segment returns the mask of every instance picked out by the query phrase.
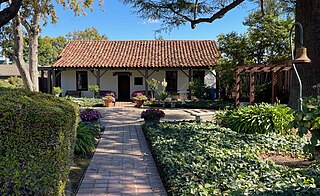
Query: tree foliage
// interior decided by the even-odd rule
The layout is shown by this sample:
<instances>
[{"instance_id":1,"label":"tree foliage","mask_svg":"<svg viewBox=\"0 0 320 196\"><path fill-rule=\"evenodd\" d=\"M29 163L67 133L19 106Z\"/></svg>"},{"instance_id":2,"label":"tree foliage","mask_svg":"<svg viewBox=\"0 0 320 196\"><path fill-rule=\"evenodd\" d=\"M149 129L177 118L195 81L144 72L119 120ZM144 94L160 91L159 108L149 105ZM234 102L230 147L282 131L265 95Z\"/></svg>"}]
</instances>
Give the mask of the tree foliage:
<instances>
[{"instance_id":1,"label":"tree foliage","mask_svg":"<svg viewBox=\"0 0 320 196\"><path fill-rule=\"evenodd\" d=\"M240 4L245 0L217 0L201 1L197 0L193 1L189 0L130 0L124 0L124 4L130 4L138 15L142 18L147 20L150 19L156 20L160 20L164 26L164 28L168 28L170 29L181 25L185 25L189 21L191 25L191 28L195 28L197 24L205 22L208 23L212 23L214 20L222 18L226 13Z\"/></svg>"},{"instance_id":2,"label":"tree foliage","mask_svg":"<svg viewBox=\"0 0 320 196\"><path fill-rule=\"evenodd\" d=\"M108 40L108 36L104 34L100 35L98 31L95 27L89 27L82 31L77 31L71 32L66 35L66 39L69 40Z\"/></svg>"},{"instance_id":3,"label":"tree foliage","mask_svg":"<svg viewBox=\"0 0 320 196\"><path fill-rule=\"evenodd\" d=\"M230 97L235 83L235 73L234 68L241 65L255 64L265 64L270 63L288 58L290 54L288 32L290 28L292 21L291 17L281 19L280 13L273 11L268 12L264 15L259 11L254 11L247 17L244 23L249 28L245 34L238 34L234 32L219 35L218 40L219 49L222 54L222 58L218 60L218 65L216 68L219 78L220 86L223 92L222 95L224 96Z\"/></svg>"},{"instance_id":4,"label":"tree foliage","mask_svg":"<svg viewBox=\"0 0 320 196\"><path fill-rule=\"evenodd\" d=\"M25 85L27 89L34 91L38 91L38 66L39 60L38 58L39 34L41 30L41 24L45 25L49 22L56 23L57 21L57 17L55 9L56 4L51 0L42 1L34 0L24 0L20 11L13 21L14 50L14 60L18 68ZM66 8L72 9L76 15L86 14L86 9L93 10L92 7L95 0L56 0L56 2ZM26 62L24 52L25 44L23 31L27 31L28 51L28 58ZM99 0L100 5L104 0Z\"/></svg>"},{"instance_id":5,"label":"tree foliage","mask_svg":"<svg viewBox=\"0 0 320 196\"><path fill-rule=\"evenodd\" d=\"M151 19L154 20L158 20L163 24L163 28L159 30L171 30L174 28L190 23L192 29L194 29L197 24L204 23L211 23L218 19L220 19L231 10L243 3L246 0L209 0L207 1L191 0L125 0L124 1L125 4L130 4L136 14L143 19L147 20ZM295 0L247 0L247 2L253 2L257 4L263 14L268 13L270 9L277 9L277 11L284 13L289 13L293 12L294 8Z\"/></svg>"}]
</instances>

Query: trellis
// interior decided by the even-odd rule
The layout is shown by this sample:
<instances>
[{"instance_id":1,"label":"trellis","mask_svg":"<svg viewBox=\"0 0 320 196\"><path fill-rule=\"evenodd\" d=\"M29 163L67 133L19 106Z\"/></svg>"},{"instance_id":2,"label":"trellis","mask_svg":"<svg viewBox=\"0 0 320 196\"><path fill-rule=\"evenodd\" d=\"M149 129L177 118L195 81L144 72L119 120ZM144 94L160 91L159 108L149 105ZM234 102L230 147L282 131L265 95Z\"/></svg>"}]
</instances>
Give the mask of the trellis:
<instances>
[{"instance_id":1,"label":"trellis","mask_svg":"<svg viewBox=\"0 0 320 196\"><path fill-rule=\"evenodd\" d=\"M278 73L285 71L290 71L292 68L292 66L286 65L274 65L254 64L256 65L242 66L236 67L235 72L236 70L236 107L240 106L240 97L241 77L240 79L241 74L245 73L249 73L250 75L250 91L249 95L250 99L250 104L253 105L254 103L255 89L254 91L255 83L255 73L267 72L271 72L272 74L272 103L274 103L276 98L275 87L278 81ZM292 74L288 74L288 81L290 84L290 75Z\"/></svg>"}]
</instances>

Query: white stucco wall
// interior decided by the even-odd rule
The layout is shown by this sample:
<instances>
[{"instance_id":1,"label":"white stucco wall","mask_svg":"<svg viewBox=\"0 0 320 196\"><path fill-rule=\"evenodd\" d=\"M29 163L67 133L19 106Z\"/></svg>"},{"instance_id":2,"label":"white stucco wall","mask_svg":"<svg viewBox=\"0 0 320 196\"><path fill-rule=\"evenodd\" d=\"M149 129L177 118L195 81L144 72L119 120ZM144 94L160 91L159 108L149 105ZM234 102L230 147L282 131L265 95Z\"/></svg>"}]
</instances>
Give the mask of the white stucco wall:
<instances>
[{"instance_id":1,"label":"white stucco wall","mask_svg":"<svg viewBox=\"0 0 320 196\"><path fill-rule=\"evenodd\" d=\"M113 72L124 72L123 70L109 70L106 72L102 71L99 73L103 74L100 80L100 91L106 90L110 90L114 91L119 95L118 88L118 76L113 76ZM66 91L71 90L76 90L76 71L62 71L61 76L61 83L63 91L63 95L65 95ZM134 77L143 77L141 73L135 70L130 70L125 72L132 72L132 76L130 76L130 94L135 91L140 90L145 90L145 82L143 78L143 85L134 85ZM178 72L177 91L188 91L188 78L183 72L179 70ZM153 78L161 82L166 76L166 70L160 70L156 71L148 78L149 80ZM205 72L205 83L214 84L215 88L215 78L213 80L211 72L210 74L208 69ZM88 85L96 85L96 79L94 75L88 70ZM82 91L81 94L82 97L92 97L93 93L89 91ZM158 91L163 90L160 83ZM149 74L151 74L153 70L149 70ZM86 71L84 70L77 69L77 71Z\"/></svg>"}]
</instances>

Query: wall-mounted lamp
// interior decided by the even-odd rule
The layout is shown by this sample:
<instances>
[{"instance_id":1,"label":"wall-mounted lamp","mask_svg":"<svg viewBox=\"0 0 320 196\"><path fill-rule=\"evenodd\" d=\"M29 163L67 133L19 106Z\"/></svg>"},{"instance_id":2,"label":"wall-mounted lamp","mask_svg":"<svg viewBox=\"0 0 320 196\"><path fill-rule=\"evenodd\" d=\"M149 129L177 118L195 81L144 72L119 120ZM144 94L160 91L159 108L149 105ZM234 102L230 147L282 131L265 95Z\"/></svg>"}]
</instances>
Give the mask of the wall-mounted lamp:
<instances>
[{"instance_id":1,"label":"wall-mounted lamp","mask_svg":"<svg viewBox=\"0 0 320 196\"><path fill-rule=\"evenodd\" d=\"M292 64L295 72L297 76L299 84L299 98L298 107L302 112L302 101L303 103L302 94L302 82L299 75L297 70L295 64L310 64L311 62L307 55L307 48L303 47L303 28L300 22L295 22L290 31L290 48L292 60ZM300 47L298 48L296 48L296 57L294 57L294 51L292 47L292 36L295 26L298 26L299 28L300 38L299 43L300 41Z\"/></svg>"}]
</instances>

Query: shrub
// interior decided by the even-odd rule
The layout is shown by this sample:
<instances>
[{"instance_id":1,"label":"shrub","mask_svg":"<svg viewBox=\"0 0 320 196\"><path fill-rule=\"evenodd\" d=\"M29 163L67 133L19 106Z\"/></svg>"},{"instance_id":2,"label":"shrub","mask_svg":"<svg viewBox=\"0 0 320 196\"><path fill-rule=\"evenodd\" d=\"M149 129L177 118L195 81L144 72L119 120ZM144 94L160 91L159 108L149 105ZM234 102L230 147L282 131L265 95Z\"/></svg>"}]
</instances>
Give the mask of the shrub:
<instances>
[{"instance_id":1,"label":"shrub","mask_svg":"<svg viewBox=\"0 0 320 196\"><path fill-rule=\"evenodd\" d=\"M318 146L318 142L320 141L320 96L316 97L318 98L310 98L312 97L305 98L302 104L303 108L303 111L300 111L296 112L295 124L298 129L299 134L302 135L307 134L309 130L310 131L312 136L311 135L310 144L306 146L306 150L307 150L311 153L313 157L311 158L318 158L315 156L320 156L320 146Z\"/></svg>"},{"instance_id":2,"label":"shrub","mask_svg":"<svg viewBox=\"0 0 320 196\"><path fill-rule=\"evenodd\" d=\"M84 125L86 124L80 123L77 129L77 133L75 147L74 149L76 154L80 154L84 155L93 152L94 148L94 143L95 133L91 131L90 130L89 126Z\"/></svg>"},{"instance_id":3,"label":"shrub","mask_svg":"<svg viewBox=\"0 0 320 196\"><path fill-rule=\"evenodd\" d=\"M91 91L95 93L99 92L99 86L97 85L89 85L89 91Z\"/></svg>"},{"instance_id":4,"label":"shrub","mask_svg":"<svg viewBox=\"0 0 320 196\"><path fill-rule=\"evenodd\" d=\"M73 150L75 140L78 111L78 107L70 101L59 99L51 95L33 92L21 89L14 89L0 88L0 162L0 195L63 195L68 176Z\"/></svg>"},{"instance_id":5,"label":"shrub","mask_svg":"<svg viewBox=\"0 0 320 196\"><path fill-rule=\"evenodd\" d=\"M222 121L223 125L230 128L235 131L243 133L267 133L272 132L284 134L288 133L290 128L290 124L294 119L293 113L290 108L283 105L277 104L273 105L262 103L262 104L240 108L233 110L228 110L224 113L218 115L218 120Z\"/></svg>"},{"instance_id":6,"label":"shrub","mask_svg":"<svg viewBox=\"0 0 320 196\"><path fill-rule=\"evenodd\" d=\"M158 94L159 99L162 101L166 100L170 95L170 94L164 91L159 91Z\"/></svg>"},{"instance_id":7,"label":"shrub","mask_svg":"<svg viewBox=\"0 0 320 196\"><path fill-rule=\"evenodd\" d=\"M92 121L97 120L102 117L100 112L98 110L92 109L86 109L80 112L80 117L82 121Z\"/></svg>"},{"instance_id":8,"label":"shrub","mask_svg":"<svg viewBox=\"0 0 320 196\"><path fill-rule=\"evenodd\" d=\"M60 87L53 87L52 90L52 94L54 95L58 95L63 92L62 88Z\"/></svg>"},{"instance_id":9,"label":"shrub","mask_svg":"<svg viewBox=\"0 0 320 196\"><path fill-rule=\"evenodd\" d=\"M22 79L16 76L12 77L14 76L11 77L5 80L0 80L0 87L11 88L24 88L24 85Z\"/></svg>"},{"instance_id":10,"label":"shrub","mask_svg":"<svg viewBox=\"0 0 320 196\"><path fill-rule=\"evenodd\" d=\"M98 93L100 89L98 85L89 85L89 91L93 92L93 97L97 96Z\"/></svg>"},{"instance_id":11,"label":"shrub","mask_svg":"<svg viewBox=\"0 0 320 196\"><path fill-rule=\"evenodd\" d=\"M143 119L147 120L161 118L165 116L165 115L164 111L163 111L159 109L147 109L147 110L142 112L141 114L141 118L145 118Z\"/></svg>"},{"instance_id":12,"label":"shrub","mask_svg":"<svg viewBox=\"0 0 320 196\"><path fill-rule=\"evenodd\" d=\"M160 82L153 78L149 81L147 79L147 83L151 90L151 94L153 99L154 97L154 93L156 89L158 89L159 84Z\"/></svg>"},{"instance_id":13,"label":"shrub","mask_svg":"<svg viewBox=\"0 0 320 196\"><path fill-rule=\"evenodd\" d=\"M208 88L206 88L204 84L200 81L198 80L196 80L189 83L189 85L191 90L191 94L199 99L203 99L207 98L209 94L208 92Z\"/></svg>"}]
</instances>

